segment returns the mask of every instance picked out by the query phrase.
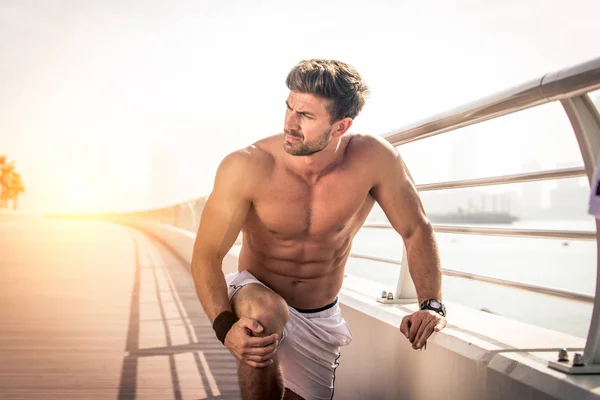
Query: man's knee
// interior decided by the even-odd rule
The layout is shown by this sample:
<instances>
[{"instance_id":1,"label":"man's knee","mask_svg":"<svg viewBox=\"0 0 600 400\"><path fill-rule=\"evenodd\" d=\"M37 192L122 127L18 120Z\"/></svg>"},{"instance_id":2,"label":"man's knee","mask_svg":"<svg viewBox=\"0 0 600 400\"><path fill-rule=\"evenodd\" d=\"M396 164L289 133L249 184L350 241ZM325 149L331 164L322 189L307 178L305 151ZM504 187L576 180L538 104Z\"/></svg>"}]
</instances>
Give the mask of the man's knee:
<instances>
[{"instance_id":1,"label":"man's knee","mask_svg":"<svg viewBox=\"0 0 600 400\"><path fill-rule=\"evenodd\" d=\"M232 308L238 317L244 317L254 319L258 321L264 329L263 333L259 336L265 336L274 333L281 335L283 331L283 327L289 318L289 310L287 304L283 298L271 290L259 284L248 284L239 290L234 296L232 300Z\"/></svg>"}]
</instances>

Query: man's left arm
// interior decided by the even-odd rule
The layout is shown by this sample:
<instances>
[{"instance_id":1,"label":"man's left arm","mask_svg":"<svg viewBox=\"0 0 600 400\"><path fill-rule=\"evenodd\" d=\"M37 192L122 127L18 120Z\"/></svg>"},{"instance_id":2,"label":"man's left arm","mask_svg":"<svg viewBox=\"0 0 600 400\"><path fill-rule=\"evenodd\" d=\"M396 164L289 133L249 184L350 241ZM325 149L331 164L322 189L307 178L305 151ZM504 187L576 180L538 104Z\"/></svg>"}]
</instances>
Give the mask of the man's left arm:
<instances>
[{"instance_id":1,"label":"man's left arm","mask_svg":"<svg viewBox=\"0 0 600 400\"><path fill-rule=\"evenodd\" d=\"M378 143L371 147L371 159L376 164L373 172L376 178L372 189L371 194L384 211L392 226L402 236L407 252L409 271L416 288L419 304L431 299L442 301L442 278L440 260L434 233L432 226L428 220L414 184L400 156L394 147L380 138L374 138ZM431 310L421 310L405 317L401 323L400 330L412 344L414 349L422 348L431 334L442 329L446 326L446 319L440 314Z\"/></svg>"}]
</instances>

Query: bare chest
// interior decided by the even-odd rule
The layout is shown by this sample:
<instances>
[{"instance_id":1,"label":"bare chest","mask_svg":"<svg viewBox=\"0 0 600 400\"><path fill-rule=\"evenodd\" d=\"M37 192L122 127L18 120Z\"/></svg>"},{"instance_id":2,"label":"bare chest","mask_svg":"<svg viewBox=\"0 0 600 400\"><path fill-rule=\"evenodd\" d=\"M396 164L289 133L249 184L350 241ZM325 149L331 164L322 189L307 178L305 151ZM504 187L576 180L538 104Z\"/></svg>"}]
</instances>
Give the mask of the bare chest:
<instances>
[{"instance_id":1,"label":"bare chest","mask_svg":"<svg viewBox=\"0 0 600 400\"><path fill-rule=\"evenodd\" d=\"M350 226L358 219L364 220L361 210L372 207L368 200L370 185L369 179L358 172L345 170L331 173L323 177L314 183L308 183L287 170L274 171L272 176L257 188L253 210L256 225L282 239L299 239L309 237L316 239L320 237L326 238L341 231Z\"/></svg>"}]
</instances>

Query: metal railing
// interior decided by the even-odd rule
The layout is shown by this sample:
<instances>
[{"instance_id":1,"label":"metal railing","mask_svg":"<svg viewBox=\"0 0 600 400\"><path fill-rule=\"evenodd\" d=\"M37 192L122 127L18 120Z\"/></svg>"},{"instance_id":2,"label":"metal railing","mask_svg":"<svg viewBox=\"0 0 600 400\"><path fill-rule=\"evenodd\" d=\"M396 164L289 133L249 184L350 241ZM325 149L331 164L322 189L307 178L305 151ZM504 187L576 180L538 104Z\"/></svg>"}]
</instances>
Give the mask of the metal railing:
<instances>
[{"instance_id":1,"label":"metal railing","mask_svg":"<svg viewBox=\"0 0 600 400\"><path fill-rule=\"evenodd\" d=\"M477 187L483 186L509 184L531 182L535 181L585 177L586 173L585 168L577 167L572 168L559 169L536 172L507 175L493 177L436 183L422 184L416 185L416 189L421 192L423 191L444 190L451 189Z\"/></svg>"},{"instance_id":2,"label":"metal railing","mask_svg":"<svg viewBox=\"0 0 600 400\"><path fill-rule=\"evenodd\" d=\"M594 296L580 293L530 284L487 276L444 268L442 268L442 275L474 280L481 282L489 283L542 294L550 295L550 296L588 303L593 303ZM351 253L349 257L360 259L402 266L401 262L393 259L378 257L355 253Z\"/></svg>"},{"instance_id":3,"label":"metal railing","mask_svg":"<svg viewBox=\"0 0 600 400\"><path fill-rule=\"evenodd\" d=\"M445 225L433 224L434 230L441 233L469 234L478 235L517 237L556 239L575 240L583 240L592 241L596 240L596 232L590 231L560 230L525 229L513 228L478 227L470 226ZM385 223L365 223L362 228L383 229L393 229L392 225Z\"/></svg>"},{"instance_id":4,"label":"metal railing","mask_svg":"<svg viewBox=\"0 0 600 400\"><path fill-rule=\"evenodd\" d=\"M555 72L546 74L541 77L499 93L424 120L389 133L383 136L393 145L397 146L436 135L453 130L554 101L575 97L600 88L600 58Z\"/></svg>"},{"instance_id":5,"label":"metal railing","mask_svg":"<svg viewBox=\"0 0 600 400\"><path fill-rule=\"evenodd\" d=\"M420 192L426 191L441 190L520 183L537 181L584 177L587 176L585 168L575 167L570 168L500 176L474 179L415 185L416 189ZM433 224L435 231L443 233L472 234L502 236L580 240L596 241L596 233L592 231L552 230L528 229L498 228L467 226L441 225ZM391 225L383 223L365 223L362 228L393 229Z\"/></svg>"},{"instance_id":6,"label":"metal railing","mask_svg":"<svg viewBox=\"0 0 600 400\"><path fill-rule=\"evenodd\" d=\"M560 101L570 121L579 145L585 168L572 168L467 180L416 185L418 191L452 189L579 177L586 176L591 185L597 156L600 151L600 115L586 93L600 88L600 57L578 65L548 74L505 91L384 135L385 139L394 146L398 146L489 120L554 101ZM456 271L445 270L445 274L501 285L587 302L594 301L593 314L584 354L587 373L600 371L600 267L597 266L597 280L595 296L574 293ZM577 231L493 228L476 226L454 226L434 225L435 232L579 240L599 240L600 223L596 221L596 232ZM395 299L406 299L408 295L416 293L409 275L406 254L401 262L354 254L351 256L392 263L400 265L400 275L395 295ZM583 371L582 367L567 367L551 363L551 367L574 373L573 368ZM390 224L377 224L367 223L364 228L391 228ZM598 257L600 262L600 248L597 243Z\"/></svg>"}]
</instances>

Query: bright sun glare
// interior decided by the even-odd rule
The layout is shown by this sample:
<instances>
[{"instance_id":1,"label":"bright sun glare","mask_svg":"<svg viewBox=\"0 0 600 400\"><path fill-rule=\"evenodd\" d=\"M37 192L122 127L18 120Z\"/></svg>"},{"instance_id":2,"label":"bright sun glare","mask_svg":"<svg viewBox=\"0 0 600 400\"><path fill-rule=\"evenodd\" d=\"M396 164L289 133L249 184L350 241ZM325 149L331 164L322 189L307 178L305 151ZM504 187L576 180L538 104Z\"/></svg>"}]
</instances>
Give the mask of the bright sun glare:
<instances>
[{"instance_id":1,"label":"bright sun glare","mask_svg":"<svg viewBox=\"0 0 600 400\"><path fill-rule=\"evenodd\" d=\"M23 211L66 212L99 212L154 208L207 195L212 189L217 166L225 155L282 129L287 72L300 60L310 58L335 58L355 66L371 88L371 97L350 131L383 134L553 71L597 57L599 1L574 0L567 5L511 0L438 2L407 2L377 1L365 8L366 1L322 2L310 0L301 3L236 1L208 6L206 1L103 2L98 0L75 2L0 1L0 152L15 160L27 188L18 204ZM483 174L497 174L496 166L509 165L503 154L524 150L511 160L516 167L535 158L543 168L554 168L559 161L572 163L573 157L557 142L544 141L549 150L514 145L499 132L495 137L479 135L492 151L474 161ZM410 168L425 182L449 179L434 160L447 164L452 154L443 146L432 147L433 138L411 157L406 146L402 151ZM563 124L534 125L544 131L572 133L566 116ZM530 113L522 113L524 126L532 129ZM569 137L576 153L575 162L581 160L573 136ZM458 144L462 138L453 134L448 140ZM360 30L347 22L361 20ZM537 154L549 155L547 164Z\"/></svg>"},{"instance_id":2,"label":"bright sun glare","mask_svg":"<svg viewBox=\"0 0 600 400\"><path fill-rule=\"evenodd\" d=\"M65 205L65 209L73 213L88 211L91 205L92 200L91 193L88 187L82 184L78 183L70 186L67 193L67 202Z\"/></svg>"}]
</instances>

